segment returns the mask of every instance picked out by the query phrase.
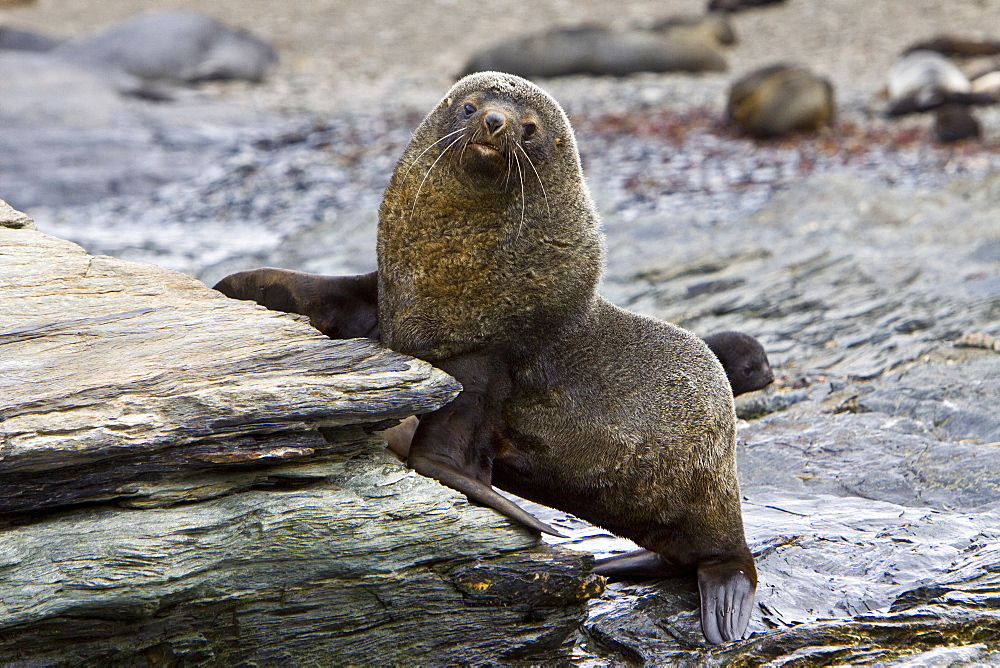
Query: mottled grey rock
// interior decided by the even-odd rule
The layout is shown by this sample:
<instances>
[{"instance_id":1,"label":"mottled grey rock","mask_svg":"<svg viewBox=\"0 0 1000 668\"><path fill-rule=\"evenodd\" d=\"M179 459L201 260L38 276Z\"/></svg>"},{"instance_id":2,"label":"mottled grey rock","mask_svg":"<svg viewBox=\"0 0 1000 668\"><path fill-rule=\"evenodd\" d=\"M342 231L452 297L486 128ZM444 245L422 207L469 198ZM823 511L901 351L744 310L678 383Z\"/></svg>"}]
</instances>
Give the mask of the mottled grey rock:
<instances>
[{"instance_id":1,"label":"mottled grey rock","mask_svg":"<svg viewBox=\"0 0 1000 668\"><path fill-rule=\"evenodd\" d=\"M30 229L30 221L0 202L0 218L23 228L0 227L0 282L5 288L0 319L0 663L38 665L264 663L386 663L492 661L559 651L585 618L587 600L603 592L603 580L589 572L594 560L586 555L539 546L537 535L402 465L376 431L449 402L461 387L444 372L361 339L331 342L298 318L226 298L190 277L149 265L89 255L76 245Z\"/></svg>"},{"instance_id":2,"label":"mottled grey rock","mask_svg":"<svg viewBox=\"0 0 1000 668\"><path fill-rule=\"evenodd\" d=\"M649 664L700 665L732 660L741 663L873 663L898 665L947 665L949 661L990 663L1000 649L1000 610L996 598L1000 543L1000 357L995 350L1000 302L996 256L995 175L974 182L956 180L949 189L935 192L872 186L844 177L815 179L779 195L739 228L715 228L716 255L693 252L686 263L653 265L621 287L652 312L701 332L732 327L760 337L780 378L772 389L742 397L740 404L749 421L739 428L739 463L746 532L756 558L760 580L751 638L721 649L697 648L697 594L683 582L613 585L593 610L585 632L613 655ZM575 546L608 551L591 532L576 536Z\"/></svg>"}]
</instances>

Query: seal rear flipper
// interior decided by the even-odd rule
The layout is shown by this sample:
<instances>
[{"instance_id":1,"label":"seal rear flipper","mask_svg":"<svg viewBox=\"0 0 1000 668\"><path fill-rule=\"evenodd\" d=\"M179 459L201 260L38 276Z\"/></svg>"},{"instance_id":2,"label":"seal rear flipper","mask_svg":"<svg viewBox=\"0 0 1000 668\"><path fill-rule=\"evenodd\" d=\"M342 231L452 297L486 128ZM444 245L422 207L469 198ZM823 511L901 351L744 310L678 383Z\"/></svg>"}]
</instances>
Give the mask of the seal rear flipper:
<instances>
[{"instance_id":1,"label":"seal rear flipper","mask_svg":"<svg viewBox=\"0 0 1000 668\"><path fill-rule=\"evenodd\" d=\"M703 633L708 642L715 644L741 639L748 625L753 606L756 583L750 574L746 573L735 559L721 563L701 566L698 570L698 581L701 603L701 621Z\"/></svg>"},{"instance_id":2,"label":"seal rear flipper","mask_svg":"<svg viewBox=\"0 0 1000 668\"><path fill-rule=\"evenodd\" d=\"M332 339L365 338L379 339L377 303L377 272L345 276L328 276L275 268L261 268L227 275L215 285L214 289L234 299L251 300L272 310L309 316L311 325Z\"/></svg>"},{"instance_id":3,"label":"seal rear flipper","mask_svg":"<svg viewBox=\"0 0 1000 668\"><path fill-rule=\"evenodd\" d=\"M640 579L672 576L677 574L677 568L655 553L644 549L640 549L623 554L598 560L595 564L593 572L600 575L616 579Z\"/></svg>"},{"instance_id":4,"label":"seal rear flipper","mask_svg":"<svg viewBox=\"0 0 1000 668\"><path fill-rule=\"evenodd\" d=\"M567 537L538 519L498 493L491 487L482 482L426 457L411 454L408 465L422 475L435 479L447 486L465 494L471 499L496 510L507 517L538 531L562 538Z\"/></svg>"}]
</instances>

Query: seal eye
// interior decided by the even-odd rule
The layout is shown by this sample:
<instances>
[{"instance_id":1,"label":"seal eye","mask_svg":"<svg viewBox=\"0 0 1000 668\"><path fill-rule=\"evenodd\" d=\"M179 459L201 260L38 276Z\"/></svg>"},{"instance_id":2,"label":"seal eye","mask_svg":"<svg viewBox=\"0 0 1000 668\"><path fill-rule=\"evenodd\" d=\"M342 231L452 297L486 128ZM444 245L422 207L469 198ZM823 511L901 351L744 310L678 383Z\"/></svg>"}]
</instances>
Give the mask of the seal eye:
<instances>
[{"instance_id":1,"label":"seal eye","mask_svg":"<svg viewBox=\"0 0 1000 668\"><path fill-rule=\"evenodd\" d=\"M527 122L522 125L524 137L528 138L534 135L537 129L536 123L531 122Z\"/></svg>"},{"instance_id":2,"label":"seal eye","mask_svg":"<svg viewBox=\"0 0 1000 668\"><path fill-rule=\"evenodd\" d=\"M475 105L471 103L466 103L464 106L464 110L467 116L471 116L477 109Z\"/></svg>"}]
</instances>

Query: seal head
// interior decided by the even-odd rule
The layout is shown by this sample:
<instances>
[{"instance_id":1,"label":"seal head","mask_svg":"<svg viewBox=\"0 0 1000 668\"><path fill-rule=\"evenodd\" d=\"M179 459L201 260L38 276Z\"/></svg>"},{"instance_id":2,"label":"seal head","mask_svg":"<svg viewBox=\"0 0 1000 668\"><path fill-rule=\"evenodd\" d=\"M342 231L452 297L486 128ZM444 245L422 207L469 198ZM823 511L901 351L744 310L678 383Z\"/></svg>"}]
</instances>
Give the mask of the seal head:
<instances>
[{"instance_id":1,"label":"seal head","mask_svg":"<svg viewBox=\"0 0 1000 668\"><path fill-rule=\"evenodd\" d=\"M492 346L532 348L545 332L589 308L603 266L603 247L596 213L584 184L573 134L562 108L538 86L516 76L485 71L462 78L422 122L396 168L381 206L378 236L379 318L383 342L398 351L433 361L481 348L487 342Z\"/></svg>"}]
</instances>

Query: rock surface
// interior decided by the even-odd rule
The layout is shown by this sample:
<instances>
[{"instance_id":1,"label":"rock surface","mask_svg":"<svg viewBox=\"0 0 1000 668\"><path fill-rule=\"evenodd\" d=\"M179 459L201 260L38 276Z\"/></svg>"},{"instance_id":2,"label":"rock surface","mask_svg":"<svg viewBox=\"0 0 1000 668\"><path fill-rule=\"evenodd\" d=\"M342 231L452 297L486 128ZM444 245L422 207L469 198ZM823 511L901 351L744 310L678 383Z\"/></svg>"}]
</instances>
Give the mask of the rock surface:
<instances>
[{"instance_id":1,"label":"rock surface","mask_svg":"<svg viewBox=\"0 0 1000 668\"><path fill-rule=\"evenodd\" d=\"M729 647L706 651L697 644L696 594L688 584L612 585L585 625L590 638L628 658L653 664L715 661L902 664L994 663L1000 655L1000 487L1000 357L995 346L1000 330L1000 228L997 224L997 175L957 178L938 190L868 183L850 174L818 175L777 194L754 216L712 226L714 252L674 262L670 253L629 266L613 260L607 288L621 302L701 332L738 328L761 338L779 378L774 388L740 397L739 463L746 529L759 571L758 608L750 624L755 636ZM616 548L604 534L568 524L577 547L605 554ZM695 228L650 213L664 235L676 228L687 249L697 248Z\"/></svg>"},{"instance_id":2,"label":"rock surface","mask_svg":"<svg viewBox=\"0 0 1000 668\"><path fill-rule=\"evenodd\" d=\"M413 661L429 652L443 661L484 660L543 652L563 645L585 616L585 601L603 591L602 579L590 574L592 557L538 545L538 537L488 509L470 506L463 496L405 468L372 431L445 404L460 386L445 373L362 340L330 341L296 318L225 298L193 279L158 267L87 254L77 245L44 234L0 200L0 283L5 287L0 339L0 661L29 664L311 662Z\"/></svg>"},{"instance_id":3,"label":"rock surface","mask_svg":"<svg viewBox=\"0 0 1000 668\"><path fill-rule=\"evenodd\" d=\"M747 534L759 558L759 605L747 641L720 648L705 648L697 628L697 594L688 580L612 585L592 610L575 650L537 657L601 665L681 663L947 665L1000 664L997 628L998 513L997 418L1000 338L999 107L978 108L984 140L943 147L934 143L928 114L889 122L879 93L890 67L909 43L938 34L981 35L1000 0L912 0L903 4L845 0L836 3L790 2L733 16L740 42L732 48L731 74L569 78L541 82L571 113L587 177L608 232L608 276L601 290L614 302L685 325L699 334L737 328L763 339L779 380L773 388L740 398L740 460ZM38 96L39 69L0 67L3 89L0 174L1 195L30 210L42 230L72 239L92 251L183 270L211 284L225 273L267 264L323 273L359 273L373 269L376 212L388 175L422 115L439 99L468 55L497 40L565 23L641 26L667 14L702 9L685 0L419 4L406 0L345 6L341 1L207 1L197 5L220 19L255 30L280 48L282 59L276 74L260 87L213 86L158 106L103 95L86 100L87 81L69 74L50 87L61 95ZM721 120L729 83L743 73L779 60L803 64L834 81L839 122L826 134L771 143L739 139ZM129 4L66 0L19 10L10 22L66 36L87 34L130 13ZM628 548L627 543L549 509L532 509L573 536L565 545L601 556Z\"/></svg>"}]
</instances>

